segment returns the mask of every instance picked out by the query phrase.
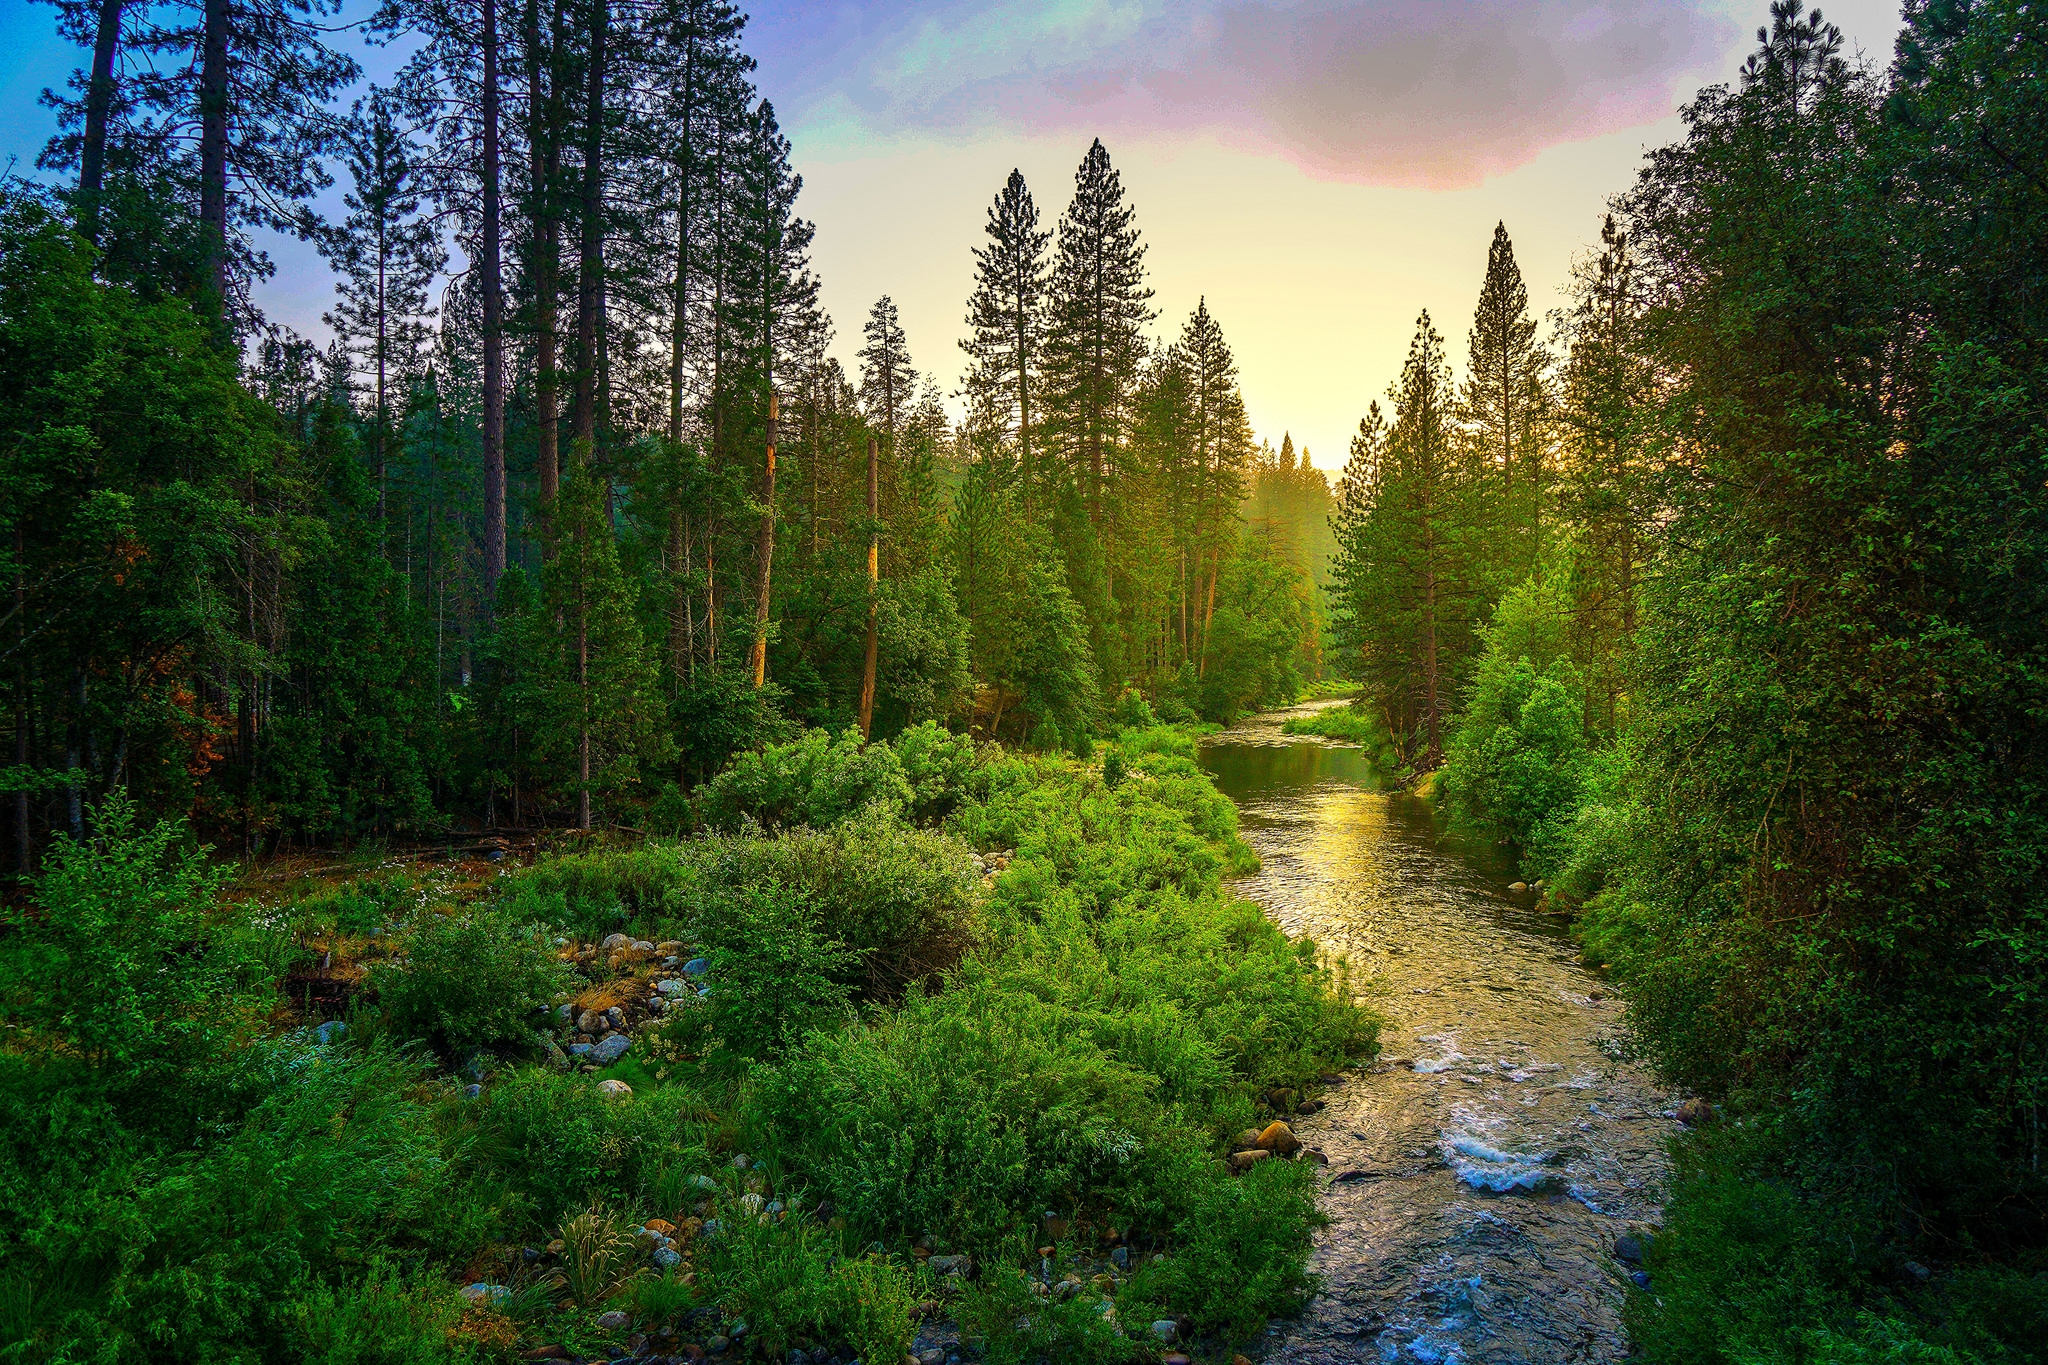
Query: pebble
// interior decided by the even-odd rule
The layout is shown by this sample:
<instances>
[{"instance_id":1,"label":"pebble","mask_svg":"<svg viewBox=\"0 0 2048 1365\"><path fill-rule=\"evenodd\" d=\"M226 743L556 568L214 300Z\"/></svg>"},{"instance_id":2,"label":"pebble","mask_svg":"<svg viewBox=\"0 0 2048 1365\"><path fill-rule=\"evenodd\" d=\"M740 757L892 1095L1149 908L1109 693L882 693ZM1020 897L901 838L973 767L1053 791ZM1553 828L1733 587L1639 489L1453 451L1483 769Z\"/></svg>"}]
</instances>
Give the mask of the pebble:
<instances>
[{"instance_id":1,"label":"pebble","mask_svg":"<svg viewBox=\"0 0 2048 1365\"><path fill-rule=\"evenodd\" d=\"M625 1082L615 1079L606 1079L598 1084L597 1089L599 1093L611 1099L621 1099L630 1097L633 1093L631 1087Z\"/></svg>"},{"instance_id":2,"label":"pebble","mask_svg":"<svg viewBox=\"0 0 2048 1365\"><path fill-rule=\"evenodd\" d=\"M631 1039L623 1033L614 1033L604 1038L591 1049L588 1060L599 1065L608 1066L616 1062L627 1053L631 1046Z\"/></svg>"}]
</instances>

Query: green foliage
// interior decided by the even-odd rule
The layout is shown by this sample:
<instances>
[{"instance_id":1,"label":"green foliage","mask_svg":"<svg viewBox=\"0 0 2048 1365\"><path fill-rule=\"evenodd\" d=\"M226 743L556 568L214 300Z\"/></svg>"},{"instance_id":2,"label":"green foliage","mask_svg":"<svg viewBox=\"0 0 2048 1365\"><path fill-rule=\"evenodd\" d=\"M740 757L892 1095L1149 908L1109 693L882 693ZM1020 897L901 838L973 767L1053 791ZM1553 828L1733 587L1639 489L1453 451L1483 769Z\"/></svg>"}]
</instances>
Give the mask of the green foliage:
<instances>
[{"instance_id":1,"label":"green foliage","mask_svg":"<svg viewBox=\"0 0 2048 1365\"><path fill-rule=\"evenodd\" d=\"M402 1038L431 1041L447 1057L458 1057L477 1048L527 1043L568 981L542 926L516 926L497 914L429 916L404 940L404 956L372 965L370 980L377 991L385 1022Z\"/></svg>"},{"instance_id":2,"label":"green foliage","mask_svg":"<svg viewBox=\"0 0 2048 1365\"><path fill-rule=\"evenodd\" d=\"M994 1365L1020 1365L1039 1360L1077 1361L1092 1365L1107 1365L1132 1358L1138 1349L1113 1318L1104 1312L1105 1301L1085 1293L1063 1302L1037 1296L1025 1275L1006 1264L989 1271L963 1295L957 1312L964 1335L981 1343L983 1359Z\"/></svg>"},{"instance_id":3,"label":"green foliage","mask_svg":"<svg viewBox=\"0 0 2048 1365\"><path fill-rule=\"evenodd\" d=\"M676 1173L707 1167L701 1130L692 1126L697 1102L687 1090L671 1087L636 1093L630 1100L612 1100L600 1093L588 1077L562 1074L540 1067L521 1067L491 1085L486 1100L475 1108L476 1141L486 1161L537 1225L552 1227L599 1201L615 1204L652 1196ZM672 1213L677 1201L672 1200L663 1211Z\"/></svg>"},{"instance_id":4,"label":"green foliage","mask_svg":"<svg viewBox=\"0 0 2048 1365\"><path fill-rule=\"evenodd\" d=\"M831 1237L821 1228L799 1217L778 1220L742 1214L722 1220L722 1231L716 1242L711 1272L717 1284L725 1311L746 1321L750 1332L772 1358L783 1358L792 1346L817 1343L839 1294L832 1264L836 1258Z\"/></svg>"},{"instance_id":5,"label":"green foliage","mask_svg":"<svg viewBox=\"0 0 2048 1365\"><path fill-rule=\"evenodd\" d=\"M620 1214L600 1205L582 1211L561 1227L563 1287L578 1306L588 1309L601 1305L626 1290L639 1273L639 1248L626 1220Z\"/></svg>"},{"instance_id":6,"label":"green foliage","mask_svg":"<svg viewBox=\"0 0 2048 1365\"><path fill-rule=\"evenodd\" d=\"M803 907L800 917L813 918L821 935L853 953L851 979L859 980L870 996L892 997L913 981L929 979L953 966L979 936L981 927L973 893L973 870L969 852L957 839L908 826L885 809L871 808L827 830L793 829L773 838L707 838L679 849L691 870L679 884L678 911L688 914L692 931L708 941L729 942L737 954L748 951L748 939L720 927L717 907L688 905L699 886L712 898L729 891L757 891Z\"/></svg>"},{"instance_id":7,"label":"green foliage","mask_svg":"<svg viewBox=\"0 0 2048 1365\"><path fill-rule=\"evenodd\" d=\"M866 744L851 726L836 737L823 730L812 730L788 744L771 744L755 752L742 754L703 791L700 804L707 824L716 829L737 829L745 818L772 830L792 825L828 826L872 804L898 809L909 806L915 797L900 760L890 746Z\"/></svg>"},{"instance_id":8,"label":"green foliage","mask_svg":"<svg viewBox=\"0 0 2048 1365\"><path fill-rule=\"evenodd\" d=\"M1540 674L1525 655L1513 659L1490 650L1481 659L1464 709L1453 726L1441 788L1457 819L1477 831L1531 853L1535 870L1547 872L1563 834L1561 825L1574 817L1586 761L1587 741L1582 722L1584 707L1576 673L1567 659L1559 658Z\"/></svg>"},{"instance_id":9,"label":"green foliage","mask_svg":"<svg viewBox=\"0 0 2048 1365\"><path fill-rule=\"evenodd\" d=\"M46 870L35 882L36 905L8 911L9 935L0 949L0 996L10 1017L31 1021L115 1079L124 1082L210 1064L229 1045L241 1006L234 993L240 964L231 939L213 921L214 901L228 874L208 864L203 850L191 848L183 820L163 820L139 830L137 806L118 791L94 809L95 836L83 842L59 839Z\"/></svg>"},{"instance_id":10,"label":"green foliage","mask_svg":"<svg viewBox=\"0 0 2048 1365\"><path fill-rule=\"evenodd\" d=\"M748 1057L774 1056L807 1030L832 1027L845 1013L858 956L823 932L821 915L808 894L790 887L743 886L718 893L703 906L698 928L711 962L709 997L681 1013L672 1030L689 1039L706 1030L727 1050Z\"/></svg>"},{"instance_id":11,"label":"green foliage","mask_svg":"<svg viewBox=\"0 0 2048 1365\"><path fill-rule=\"evenodd\" d=\"M1194 1320L1199 1331L1215 1331L1231 1339L1246 1339L1268 1316L1294 1311L1306 1301L1315 1284L1303 1265L1311 1231L1322 1221L1315 1207L1316 1186L1311 1166L1268 1161L1254 1167L1240 1180L1218 1181L1188 1170L1188 1234L1165 1260L1152 1263L1134 1277L1125 1295L1131 1300L1169 1303Z\"/></svg>"},{"instance_id":12,"label":"green foliage","mask_svg":"<svg viewBox=\"0 0 2048 1365\"><path fill-rule=\"evenodd\" d=\"M872 1255L863 1258L842 1260L832 1268L827 1319L834 1333L852 1345L858 1358L867 1361L895 1361L905 1357L915 1333L912 1313L917 1304L911 1275L889 1258Z\"/></svg>"},{"instance_id":13,"label":"green foliage","mask_svg":"<svg viewBox=\"0 0 2048 1365\"><path fill-rule=\"evenodd\" d=\"M930 720L903 730L890 742L912 791L911 816L921 822L944 818L973 792L977 758L972 738L945 730Z\"/></svg>"},{"instance_id":14,"label":"green foliage","mask_svg":"<svg viewBox=\"0 0 2048 1365\"><path fill-rule=\"evenodd\" d=\"M395 1264L375 1259L359 1279L314 1284L291 1308L289 1336L294 1350L307 1365L414 1365L421 1361L461 1358L447 1349L460 1311L460 1301L445 1282L422 1278L408 1282Z\"/></svg>"},{"instance_id":15,"label":"green foliage","mask_svg":"<svg viewBox=\"0 0 2048 1365\"><path fill-rule=\"evenodd\" d=\"M1219 579L1215 610L1206 635L1200 697L1203 715L1228 723L1250 711L1293 700L1305 685L1299 667L1303 654L1312 654L1315 630L1314 587L1305 570L1278 555L1267 553L1248 536Z\"/></svg>"}]
</instances>

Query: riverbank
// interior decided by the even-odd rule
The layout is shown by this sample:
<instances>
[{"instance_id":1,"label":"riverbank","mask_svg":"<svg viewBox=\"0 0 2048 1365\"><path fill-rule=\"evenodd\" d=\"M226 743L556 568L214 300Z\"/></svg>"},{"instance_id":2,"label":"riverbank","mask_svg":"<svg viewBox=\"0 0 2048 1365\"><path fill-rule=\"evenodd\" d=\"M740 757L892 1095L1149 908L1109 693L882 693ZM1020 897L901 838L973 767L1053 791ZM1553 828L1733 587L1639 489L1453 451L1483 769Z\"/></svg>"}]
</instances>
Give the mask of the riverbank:
<instances>
[{"instance_id":1,"label":"riverbank","mask_svg":"<svg viewBox=\"0 0 2048 1365\"><path fill-rule=\"evenodd\" d=\"M1282 1120L1374 1040L1343 979L1222 883L1256 864L1183 732L1127 732L1103 766L974 749L932 730L868 749L789 745L707 794L704 810L731 832L593 850L515 869L487 865L352 878L216 908L218 875L178 855L173 834L122 833L60 864L4 949L11 1040L0 1067L10 1126L0 1342L44 1359L492 1360L553 1348L554 1358L889 1360L919 1332L926 1358L1117 1360L1189 1346L1220 1352L1304 1298L1315 1169L1304 1159L1224 1163L1245 1130ZM157 933L192 946L166 971ZM54 1015L34 1004L62 981L67 1008Z\"/></svg>"}]
</instances>

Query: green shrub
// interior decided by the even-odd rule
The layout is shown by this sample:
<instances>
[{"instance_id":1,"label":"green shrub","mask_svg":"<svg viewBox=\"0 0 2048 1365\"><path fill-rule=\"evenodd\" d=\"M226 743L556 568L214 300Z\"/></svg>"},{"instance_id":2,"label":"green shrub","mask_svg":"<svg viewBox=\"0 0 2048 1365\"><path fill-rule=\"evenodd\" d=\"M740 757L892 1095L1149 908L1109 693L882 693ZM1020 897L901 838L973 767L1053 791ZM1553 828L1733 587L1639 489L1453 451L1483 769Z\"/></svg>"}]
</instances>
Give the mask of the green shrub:
<instances>
[{"instance_id":1,"label":"green shrub","mask_svg":"<svg viewBox=\"0 0 2048 1365\"><path fill-rule=\"evenodd\" d=\"M1134 1302L1157 1301L1192 1319L1201 1332L1215 1332L1235 1341L1246 1338L1270 1316L1299 1310L1315 1285L1304 1266L1312 1229L1322 1221L1315 1207L1314 1168L1305 1164L1268 1161L1255 1166L1239 1179L1221 1178L1210 1162L1182 1171L1184 1210L1180 1233L1165 1260L1149 1263L1133 1277L1125 1297Z\"/></svg>"},{"instance_id":2,"label":"green shrub","mask_svg":"<svg viewBox=\"0 0 2048 1365\"><path fill-rule=\"evenodd\" d=\"M1471 828L1521 849L1559 844L1562 824L1570 822L1576 810L1587 764L1587 740L1583 727L1583 701L1576 672L1568 660L1560 657L1539 673L1526 655L1514 659L1489 652L1481 661L1464 710L1453 725L1441 785L1456 818Z\"/></svg>"},{"instance_id":3,"label":"green shrub","mask_svg":"<svg viewBox=\"0 0 2048 1365\"><path fill-rule=\"evenodd\" d=\"M189 1079L191 1069L221 1057L244 1010L236 992L242 961L212 912L230 871L208 866L203 850L189 847L185 822L165 820L138 830L136 805L118 790L93 811L94 836L80 843L60 834L53 842L46 868L33 882L35 907L0 910L11 932L0 938L0 1003L9 1018L53 1035L116 1081L158 1076Z\"/></svg>"},{"instance_id":4,"label":"green shrub","mask_svg":"<svg viewBox=\"0 0 2048 1365\"><path fill-rule=\"evenodd\" d=\"M836 1257L830 1236L798 1215L779 1220L742 1214L722 1218L720 1235L710 1243L710 1272L726 1315L745 1319L752 1339L773 1359L780 1359L794 1346L819 1344L835 1294L832 1266Z\"/></svg>"},{"instance_id":5,"label":"green shrub","mask_svg":"<svg viewBox=\"0 0 2048 1365\"><path fill-rule=\"evenodd\" d=\"M1074 1362L1078 1365L1111 1365L1137 1356L1136 1343L1126 1335L1116 1316L1105 1312L1106 1302L1090 1292L1062 1302L1036 1295L1029 1280L1014 1268L1014 1256L986 1271L980 1280L968 1288L957 1311L964 1336L980 1342L982 1359L990 1365L1019 1365L1039 1361Z\"/></svg>"},{"instance_id":6,"label":"green shrub","mask_svg":"<svg viewBox=\"0 0 2048 1365\"><path fill-rule=\"evenodd\" d=\"M1149 729L1158 724L1158 719L1144 695L1135 689L1126 687L1119 695L1111 710L1110 719L1112 725L1119 730L1140 730Z\"/></svg>"},{"instance_id":7,"label":"green shrub","mask_svg":"<svg viewBox=\"0 0 2048 1365\"><path fill-rule=\"evenodd\" d=\"M403 958L372 964L369 980L377 991L384 1020L400 1037L430 1041L445 1057L459 1057L477 1048L530 1042L558 994L567 989L568 974L552 948L547 931L539 926L518 925L500 913L476 912L464 915L431 916L408 937Z\"/></svg>"},{"instance_id":8,"label":"green shrub","mask_svg":"<svg viewBox=\"0 0 2048 1365\"><path fill-rule=\"evenodd\" d=\"M593 1203L625 1204L644 1198L657 1200L663 1213L673 1213L683 1202L678 1193L690 1176L709 1167L696 1097L676 1086L639 1090L629 1099L612 1100L599 1093L590 1077L522 1066L492 1085L481 1103L470 1106L477 1156L497 1172L537 1227L551 1226Z\"/></svg>"},{"instance_id":9,"label":"green shrub","mask_svg":"<svg viewBox=\"0 0 2048 1365\"><path fill-rule=\"evenodd\" d=\"M425 1276L409 1282L391 1263L381 1259L373 1260L363 1276L336 1284L317 1283L288 1308L289 1335L296 1358L308 1365L416 1365L420 1362L451 1360L467 1353L450 1350L450 1338L462 1304L447 1281Z\"/></svg>"},{"instance_id":10,"label":"green shrub","mask_svg":"<svg viewBox=\"0 0 2048 1365\"><path fill-rule=\"evenodd\" d=\"M625 1217L599 1204L579 1213L563 1226L558 1237L563 1242L561 1280L570 1298L581 1308L593 1309L628 1289L642 1272L640 1249Z\"/></svg>"},{"instance_id":11,"label":"green shrub","mask_svg":"<svg viewBox=\"0 0 2048 1365\"><path fill-rule=\"evenodd\" d=\"M823 730L810 730L791 743L770 745L740 756L702 790L700 802L705 823L715 829L732 831L748 818L771 830L797 825L824 828L872 804L901 809L911 806L915 796L896 752L886 744L867 745L851 726L836 737Z\"/></svg>"},{"instance_id":12,"label":"green shrub","mask_svg":"<svg viewBox=\"0 0 2048 1365\"><path fill-rule=\"evenodd\" d=\"M701 839L684 850L692 871L677 897L678 911L695 901L699 907L687 919L700 937L718 934L716 901L721 888L772 888L803 897L817 914L819 932L853 952L859 961L856 979L871 996L893 996L911 981L927 979L952 967L980 932L971 852L956 838L910 827L886 811L871 808L827 830L793 829L773 838L737 837Z\"/></svg>"},{"instance_id":13,"label":"green shrub","mask_svg":"<svg viewBox=\"0 0 2048 1365\"><path fill-rule=\"evenodd\" d=\"M773 1057L810 1028L829 1028L845 1017L859 957L824 932L815 902L802 890L776 886L742 886L714 894L699 920L699 935L711 961L707 992L692 1006L676 1010L667 1033L690 1046L707 1033L728 1051L746 1057Z\"/></svg>"},{"instance_id":14,"label":"green shrub","mask_svg":"<svg viewBox=\"0 0 2048 1365\"><path fill-rule=\"evenodd\" d=\"M907 1354L916 1330L911 1315L917 1301L911 1274L893 1260L875 1254L863 1258L843 1260L832 1268L827 1323L828 1331L850 1344L862 1361L901 1361Z\"/></svg>"},{"instance_id":15,"label":"green shrub","mask_svg":"<svg viewBox=\"0 0 2048 1365\"><path fill-rule=\"evenodd\" d=\"M944 818L972 793L978 758L971 737L951 733L933 722L927 721L900 732L891 743L912 792L910 811L913 818L921 822Z\"/></svg>"}]
</instances>

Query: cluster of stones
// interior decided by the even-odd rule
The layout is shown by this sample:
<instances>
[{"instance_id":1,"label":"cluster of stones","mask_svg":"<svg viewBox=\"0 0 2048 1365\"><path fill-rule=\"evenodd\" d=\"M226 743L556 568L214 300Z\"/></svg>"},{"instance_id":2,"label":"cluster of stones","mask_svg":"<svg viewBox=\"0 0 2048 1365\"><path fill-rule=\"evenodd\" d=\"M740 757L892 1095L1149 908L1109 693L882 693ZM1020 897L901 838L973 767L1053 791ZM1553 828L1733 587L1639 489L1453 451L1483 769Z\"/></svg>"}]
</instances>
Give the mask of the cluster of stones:
<instances>
[{"instance_id":1,"label":"cluster of stones","mask_svg":"<svg viewBox=\"0 0 2048 1365\"><path fill-rule=\"evenodd\" d=\"M558 1006L555 1013L562 1038L553 1049L558 1065L592 1072L613 1065L631 1050L635 1031L674 1008L688 1006L708 991L709 960L695 954L692 945L672 940L655 943L615 932L596 945L568 945L562 954L582 971L595 976L601 970L632 977L627 999L602 1010L580 1008L572 1002ZM609 1079L600 1086L618 1096L632 1093L626 1083Z\"/></svg>"},{"instance_id":2,"label":"cluster of stones","mask_svg":"<svg viewBox=\"0 0 2048 1365\"><path fill-rule=\"evenodd\" d=\"M1260 1162L1271 1159L1303 1159L1320 1166L1329 1164L1327 1156L1317 1148L1306 1146L1283 1117L1277 1117L1263 1127L1246 1129L1238 1136L1228 1162L1233 1173L1241 1174ZM1274 1113L1281 1116L1303 1116L1313 1114L1325 1107L1320 1099L1303 1099L1292 1089L1276 1088L1263 1097ZM1345 1078L1335 1073L1324 1073L1318 1078L1323 1085L1341 1084Z\"/></svg>"},{"instance_id":3,"label":"cluster of stones","mask_svg":"<svg viewBox=\"0 0 2048 1365\"><path fill-rule=\"evenodd\" d=\"M985 888L991 887L998 875L1009 867L1015 850L1009 851L994 851L987 853L976 852L972 855L977 874Z\"/></svg>"}]
</instances>

